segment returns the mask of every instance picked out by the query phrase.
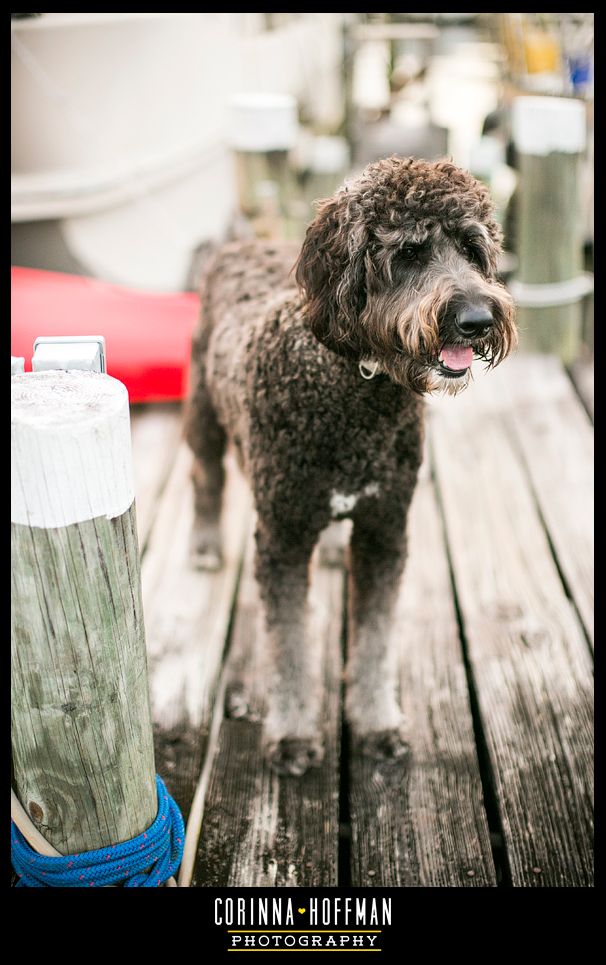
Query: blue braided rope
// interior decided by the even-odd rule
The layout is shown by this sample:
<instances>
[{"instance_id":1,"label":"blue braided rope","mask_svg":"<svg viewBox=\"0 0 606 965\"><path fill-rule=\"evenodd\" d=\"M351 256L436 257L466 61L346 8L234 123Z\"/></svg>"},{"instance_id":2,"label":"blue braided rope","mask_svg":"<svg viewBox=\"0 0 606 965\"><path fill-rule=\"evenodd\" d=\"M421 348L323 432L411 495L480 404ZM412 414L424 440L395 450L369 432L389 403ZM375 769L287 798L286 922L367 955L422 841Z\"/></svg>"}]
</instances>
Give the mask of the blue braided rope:
<instances>
[{"instance_id":1,"label":"blue braided rope","mask_svg":"<svg viewBox=\"0 0 606 965\"><path fill-rule=\"evenodd\" d=\"M74 855L51 857L39 854L31 848L15 824L11 820L12 864L20 879L15 887L99 887L124 883L124 887L159 887L173 875L181 864L185 837L183 820L179 809L167 790L161 778L157 774L158 813L153 823L145 832L126 842Z\"/></svg>"}]
</instances>

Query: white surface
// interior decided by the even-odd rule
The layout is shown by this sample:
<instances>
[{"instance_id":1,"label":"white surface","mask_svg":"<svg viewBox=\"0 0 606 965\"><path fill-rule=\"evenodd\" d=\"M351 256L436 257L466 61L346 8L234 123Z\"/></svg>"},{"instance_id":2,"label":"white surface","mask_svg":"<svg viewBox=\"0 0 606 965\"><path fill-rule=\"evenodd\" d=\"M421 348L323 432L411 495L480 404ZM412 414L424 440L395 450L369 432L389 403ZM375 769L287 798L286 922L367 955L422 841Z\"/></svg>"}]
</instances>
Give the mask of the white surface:
<instances>
[{"instance_id":1,"label":"white surface","mask_svg":"<svg viewBox=\"0 0 606 965\"><path fill-rule=\"evenodd\" d=\"M102 372L102 359L105 353L104 340L101 335L99 338L83 337L79 339L68 337L43 338L37 339L34 345L34 354L32 358L32 371L62 370L75 369L98 372Z\"/></svg>"},{"instance_id":2,"label":"white surface","mask_svg":"<svg viewBox=\"0 0 606 965\"><path fill-rule=\"evenodd\" d=\"M126 204L146 203L146 196L176 182L190 178L201 170L206 170L219 158L224 165L227 146L221 132L217 132L216 143L209 147L208 140L172 148L143 158L126 157L114 165L90 165L85 168L67 168L63 170L11 175L11 221L18 222L67 216L74 217L114 208Z\"/></svg>"},{"instance_id":3,"label":"white surface","mask_svg":"<svg viewBox=\"0 0 606 965\"><path fill-rule=\"evenodd\" d=\"M471 172L476 176L489 180L496 169L502 166L505 162L505 146L502 141L495 137L488 135L480 137L471 147L469 167Z\"/></svg>"},{"instance_id":4,"label":"white surface","mask_svg":"<svg viewBox=\"0 0 606 965\"><path fill-rule=\"evenodd\" d=\"M11 378L12 417L11 422L11 522L42 528L65 526L103 516L110 518L122 515L134 500L128 394L124 385L110 376L87 372L52 371L19 375Z\"/></svg>"},{"instance_id":5,"label":"white surface","mask_svg":"<svg viewBox=\"0 0 606 965\"><path fill-rule=\"evenodd\" d=\"M515 146L520 153L543 156L553 152L558 152L575 154L584 152L586 144L586 109L583 102L567 98L526 96L514 98L512 104L512 135Z\"/></svg>"},{"instance_id":6,"label":"white surface","mask_svg":"<svg viewBox=\"0 0 606 965\"><path fill-rule=\"evenodd\" d=\"M316 136L313 140L311 146L311 161L310 166L314 173L344 174L350 162L350 152L348 143L344 137L336 136Z\"/></svg>"},{"instance_id":7,"label":"white surface","mask_svg":"<svg viewBox=\"0 0 606 965\"><path fill-rule=\"evenodd\" d=\"M559 282L543 283L530 283L512 279L508 285L510 293L519 306L528 307L547 307L564 305L576 302L592 293L594 289L594 279L592 273L583 273L577 277Z\"/></svg>"},{"instance_id":8,"label":"white surface","mask_svg":"<svg viewBox=\"0 0 606 965\"><path fill-rule=\"evenodd\" d=\"M62 223L62 234L68 247L90 269L90 273L107 281L153 291L175 291L183 288L193 251L202 241L222 236L235 207L233 164L229 150L214 151L213 159L194 172L156 187L125 203L92 212L87 217L68 217Z\"/></svg>"},{"instance_id":9,"label":"white surface","mask_svg":"<svg viewBox=\"0 0 606 965\"><path fill-rule=\"evenodd\" d=\"M499 106L500 71L497 63L486 57L485 44L465 44L465 50L455 48L452 53L434 56L429 65L427 79L431 122L448 129L448 152L455 163L469 169L472 149L480 136L485 116Z\"/></svg>"},{"instance_id":10,"label":"white surface","mask_svg":"<svg viewBox=\"0 0 606 965\"><path fill-rule=\"evenodd\" d=\"M46 14L34 20L12 21L11 129L12 220L33 221L46 218L63 219L60 230L69 249L88 272L110 282L161 291L182 289L195 246L224 233L236 206L236 185L228 139L230 97L237 92L257 91L291 96L306 107L321 129L335 129L342 120L341 14L327 13L299 14L279 29L264 30L264 15L227 13L109 14Z\"/></svg>"},{"instance_id":11,"label":"white surface","mask_svg":"<svg viewBox=\"0 0 606 965\"><path fill-rule=\"evenodd\" d=\"M361 109L370 110L383 110L389 107L391 96L388 75L390 56L389 44L385 41L369 41L359 46L355 53L353 64L352 93L352 102Z\"/></svg>"},{"instance_id":12,"label":"white surface","mask_svg":"<svg viewBox=\"0 0 606 965\"><path fill-rule=\"evenodd\" d=\"M296 145L298 129L298 111L296 99L291 95L252 92L234 95L230 103L230 123L229 144L236 150L247 152L260 152L276 150L290 150Z\"/></svg>"}]
</instances>

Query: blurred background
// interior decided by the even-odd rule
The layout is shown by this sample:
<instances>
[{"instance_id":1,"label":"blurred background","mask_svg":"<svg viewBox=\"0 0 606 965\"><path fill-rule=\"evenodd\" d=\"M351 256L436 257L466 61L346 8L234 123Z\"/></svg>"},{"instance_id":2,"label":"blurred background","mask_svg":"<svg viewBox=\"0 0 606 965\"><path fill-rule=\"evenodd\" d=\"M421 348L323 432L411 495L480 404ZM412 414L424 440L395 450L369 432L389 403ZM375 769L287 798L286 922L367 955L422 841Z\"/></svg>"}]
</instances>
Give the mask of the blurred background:
<instances>
[{"instance_id":1,"label":"blurred background","mask_svg":"<svg viewBox=\"0 0 606 965\"><path fill-rule=\"evenodd\" d=\"M72 347L78 336L104 336L108 372L128 388L145 629L157 767L184 814L193 851L184 886L464 886L583 887L593 885L592 731L593 569L593 13L529 13L45 13L11 15L12 67L11 196L11 371L30 370L33 340L42 335L51 369L101 359L96 340ZM214 244L238 236L302 239L318 200L373 160L391 155L452 159L489 185L506 241L498 272L517 303L520 352L460 397L428 400L426 457L411 515L411 558L397 607L403 705L409 717L412 752L404 770L361 759L341 725L339 674L351 609L342 567L313 566L313 642L323 649L318 668L326 687L327 756L320 775L278 786L263 762L259 731L266 698L265 636L257 631L250 496L229 451L223 529L226 563L214 573L192 568L188 548L193 521L192 455L181 435L192 332L199 314L199 285ZM90 591L68 586L73 564L56 566L17 615L18 642L39 604L48 624L47 585L65 577L65 598L79 601L72 634ZM85 771L86 786L100 787L108 771L95 743L95 759ZM54 815L67 783L55 773L47 780ZM223 720L224 681L236 697ZM33 818L43 810L16 786ZM63 727L73 722L71 695ZM36 710L34 721L56 720Z\"/></svg>"},{"instance_id":2,"label":"blurred background","mask_svg":"<svg viewBox=\"0 0 606 965\"><path fill-rule=\"evenodd\" d=\"M111 328L128 329L136 292L166 307L154 333L176 339L176 318L187 336L195 320L195 293L210 244L245 232L262 237L301 238L313 213L313 199L326 196L368 162L394 153L431 159L447 156L489 184L506 237L500 277L510 286L518 304L523 347L556 353L569 366L593 351L593 14L133 13L12 13L12 261L14 272L13 353L27 355L31 331L69 334L70 293L84 277L112 286L112 306L101 308L108 330L108 359L112 357ZM41 272L60 273L53 290L65 296L55 317L44 297L46 328L35 314L34 288L50 282ZM189 294L182 316L171 312L171 296ZM105 289L98 284L85 290L102 302ZM88 322L80 310L78 330L83 334Z\"/></svg>"}]
</instances>

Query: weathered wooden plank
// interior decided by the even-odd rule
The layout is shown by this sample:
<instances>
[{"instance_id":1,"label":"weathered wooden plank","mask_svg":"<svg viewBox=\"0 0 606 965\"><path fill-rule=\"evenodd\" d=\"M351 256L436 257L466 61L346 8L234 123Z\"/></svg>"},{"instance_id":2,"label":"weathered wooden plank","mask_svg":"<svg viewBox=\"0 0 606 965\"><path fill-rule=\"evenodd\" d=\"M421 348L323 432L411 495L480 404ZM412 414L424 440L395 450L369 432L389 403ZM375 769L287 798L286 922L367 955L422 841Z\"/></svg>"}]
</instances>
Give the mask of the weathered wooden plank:
<instances>
[{"instance_id":1,"label":"weathered wooden plank","mask_svg":"<svg viewBox=\"0 0 606 965\"><path fill-rule=\"evenodd\" d=\"M486 376L486 389L474 386L456 400L442 399L433 404L432 447L460 609L490 759L513 884L517 886L589 886L592 882L592 679L590 655L575 610L564 592L524 469L501 416L480 401L493 377Z\"/></svg>"},{"instance_id":2,"label":"weathered wooden plank","mask_svg":"<svg viewBox=\"0 0 606 965\"><path fill-rule=\"evenodd\" d=\"M232 458L227 459L228 474L222 523L226 564L217 572L202 572L191 568L188 556L188 544L193 518L193 494L190 480L191 454L184 442L179 449L174 467L159 504L142 567L143 600L146 625L152 711L155 735L156 767L187 818L205 755L208 732L231 614L250 511L248 492Z\"/></svg>"},{"instance_id":3,"label":"weathered wooden plank","mask_svg":"<svg viewBox=\"0 0 606 965\"><path fill-rule=\"evenodd\" d=\"M325 756L322 765L299 778L277 776L269 767L261 749L261 732L267 674L264 668L263 636L256 583L252 573L252 541L251 537L239 593L229 665L227 702L231 716L223 721L204 814L192 886L336 886L338 850L340 640L342 627L343 571L314 567L310 595L314 631L311 635L321 669L320 678L325 688L324 722Z\"/></svg>"},{"instance_id":4,"label":"weathered wooden plank","mask_svg":"<svg viewBox=\"0 0 606 965\"><path fill-rule=\"evenodd\" d=\"M181 406L173 403L147 406L131 406L131 431L137 514L137 527L140 552L144 552L159 498L175 460L181 434Z\"/></svg>"},{"instance_id":5,"label":"weathered wooden plank","mask_svg":"<svg viewBox=\"0 0 606 965\"><path fill-rule=\"evenodd\" d=\"M422 468L409 519L409 555L399 597L393 632L400 648L402 705L407 718L411 755L407 762L376 763L353 751L350 764L350 789L352 885L358 886L483 887L495 885L496 881L474 738L468 691L441 523L426 458Z\"/></svg>"},{"instance_id":6,"label":"weathered wooden plank","mask_svg":"<svg viewBox=\"0 0 606 965\"><path fill-rule=\"evenodd\" d=\"M592 361L581 359L573 363L571 367L571 376L575 386L592 420L594 419L594 365Z\"/></svg>"},{"instance_id":7,"label":"weathered wooden plank","mask_svg":"<svg viewBox=\"0 0 606 965\"><path fill-rule=\"evenodd\" d=\"M592 646L594 634L594 566L593 469L594 451L593 428L559 361L554 356L533 356L521 355L496 371L491 399L499 398L499 405L506 406L506 417L521 451L543 519L555 551L558 563ZM478 403L483 404L481 397L488 380L483 380L479 385Z\"/></svg>"}]
</instances>

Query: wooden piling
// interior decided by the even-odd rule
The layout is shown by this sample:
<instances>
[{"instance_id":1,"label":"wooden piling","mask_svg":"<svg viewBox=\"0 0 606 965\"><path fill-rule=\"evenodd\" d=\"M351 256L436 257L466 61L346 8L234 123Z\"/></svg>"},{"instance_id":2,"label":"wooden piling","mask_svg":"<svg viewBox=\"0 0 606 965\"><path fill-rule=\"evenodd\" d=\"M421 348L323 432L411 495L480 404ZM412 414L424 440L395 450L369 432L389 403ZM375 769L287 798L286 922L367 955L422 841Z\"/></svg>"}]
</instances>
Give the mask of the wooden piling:
<instances>
[{"instance_id":1,"label":"wooden piling","mask_svg":"<svg viewBox=\"0 0 606 965\"><path fill-rule=\"evenodd\" d=\"M296 145L298 128L296 99L289 95L248 92L236 95L231 99L229 142L233 149L239 201L241 212L252 219L253 230L258 237L279 237L286 231L291 198L293 191L293 178L289 162L289 151Z\"/></svg>"},{"instance_id":2,"label":"wooden piling","mask_svg":"<svg viewBox=\"0 0 606 965\"><path fill-rule=\"evenodd\" d=\"M11 677L12 681L12 738L14 786L21 803L40 832L62 854L74 854L127 840L148 828L158 813L131 459L128 396L124 385L108 376L89 372L46 371L12 377L12 477L11 481L12 589Z\"/></svg>"},{"instance_id":3,"label":"wooden piling","mask_svg":"<svg viewBox=\"0 0 606 965\"><path fill-rule=\"evenodd\" d=\"M512 293L518 303L518 321L521 347L529 350L556 353L566 363L572 362L578 355L582 331L582 299L587 292L583 285L582 270L582 234L579 163L586 139L585 107L581 101L551 97L516 97L513 102L512 133L519 160L518 220L518 277L512 285Z\"/></svg>"}]
</instances>

